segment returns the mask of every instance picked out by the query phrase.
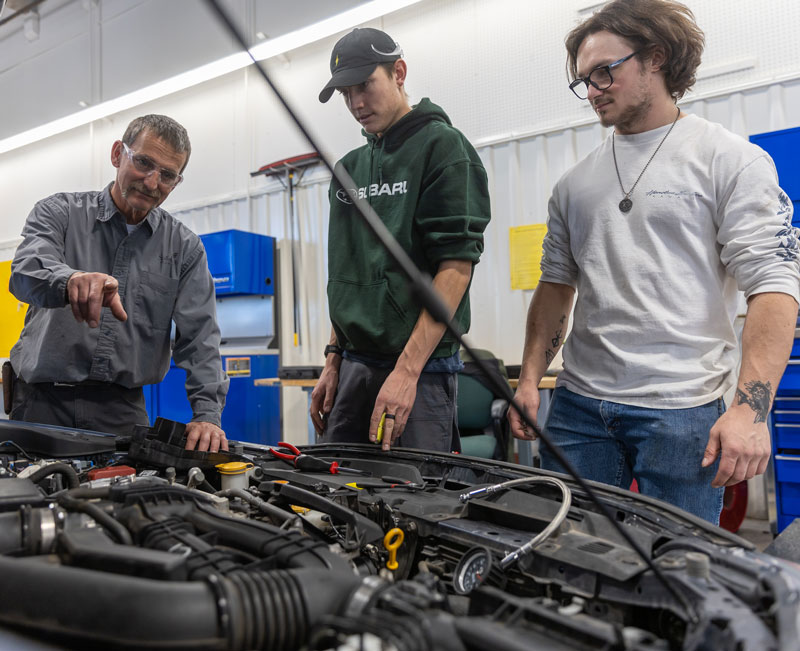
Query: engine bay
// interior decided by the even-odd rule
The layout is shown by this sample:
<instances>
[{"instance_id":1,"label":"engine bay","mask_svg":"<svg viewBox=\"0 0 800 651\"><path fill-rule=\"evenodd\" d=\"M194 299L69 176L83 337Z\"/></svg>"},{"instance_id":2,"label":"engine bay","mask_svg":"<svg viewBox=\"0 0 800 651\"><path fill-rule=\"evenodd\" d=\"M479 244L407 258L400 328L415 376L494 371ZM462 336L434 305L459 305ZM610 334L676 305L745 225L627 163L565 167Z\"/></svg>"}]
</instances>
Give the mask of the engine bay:
<instances>
[{"instance_id":1,"label":"engine bay","mask_svg":"<svg viewBox=\"0 0 800 651\"><path fill-rule=\"evenodd\" d=\"M153 428L138 427L131 438L17 422L0 422L0 565L7 586L0 593L0 621L6 631L63 648L99 648L376 650L617 649L644 650L681 649L792 650L800 648L800 571L796 565L755 551L749 542L657 500L598 484L592 485L608 511L639 544L673 590L669 590L570 477L541 470L477 458L400 449L387 453L367 444L304 446L295 459L275 455L268 447L239 442L229 452L205 453L182 450L183 425L159 419Z\"/></svg>"}]
</instances>

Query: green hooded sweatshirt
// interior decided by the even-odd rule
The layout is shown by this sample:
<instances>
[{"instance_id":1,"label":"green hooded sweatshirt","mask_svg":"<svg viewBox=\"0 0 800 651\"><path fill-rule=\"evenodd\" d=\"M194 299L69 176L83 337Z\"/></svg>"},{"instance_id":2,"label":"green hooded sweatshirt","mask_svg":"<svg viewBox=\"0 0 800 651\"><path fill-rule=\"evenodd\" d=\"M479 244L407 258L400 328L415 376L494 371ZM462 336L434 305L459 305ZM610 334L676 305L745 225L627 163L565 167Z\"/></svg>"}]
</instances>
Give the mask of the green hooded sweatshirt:
<instances>
[{"instance_id":1,"label":"green hooded sweatshirt","mask_svg":"<svg viewBox=\"0 0 800 651\"><path fill-rule=\"evenodd\" d=\"M347 154L340 162L354 180L359 196L368 200L388 229L417 266L433 278L442 260L468 260L477 263L483 250L483 233L490 219L490 205L486 172L475 150L461 132L454 128L443 110L425 98L385 132L381 138L365 133L367 144ZM408 281L364 223L348 195L334 179L330 186L329 265L328 296L331 320L340 346L350 351L383 358L396 358L406 345L421 310L410 293ZM468 289L455 314L456 322L465 333L471 324ZM448 357L458 351L458 344L447 332L432 354L432 358Z\"/></svg>"}]
</instances>

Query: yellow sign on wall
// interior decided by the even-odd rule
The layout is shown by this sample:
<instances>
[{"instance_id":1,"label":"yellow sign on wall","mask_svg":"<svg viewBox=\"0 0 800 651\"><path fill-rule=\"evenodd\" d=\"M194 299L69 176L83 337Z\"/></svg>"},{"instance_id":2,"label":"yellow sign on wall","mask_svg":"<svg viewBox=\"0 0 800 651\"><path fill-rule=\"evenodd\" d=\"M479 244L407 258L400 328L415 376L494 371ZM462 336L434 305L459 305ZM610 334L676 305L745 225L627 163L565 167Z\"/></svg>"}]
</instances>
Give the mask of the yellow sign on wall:
<instances>
[{"instance_id":1,"label":"yellow sign on wall","mask_svg":"<svg viewBox=\"0 0 800 651\"><path fill-rule=\"evenodd\" d=\"M511 289L534 289L538 284L541 274L540 266L542 255L542 244L547 231L546 224L534 224L518 227L510 227L509 232Z\"/></svg>"},{"instance_id":2,"label":"yellow sign on wall","mask_svg":"<svg viewBox=\"0 0 800 651\"><path fill-rule=\"evenodd\" d=\"M18 339L23 326L26 312L28 307L26 303L21 302L8 291L11 266L11 261L0 262L0 358L9 356L11 347L15 344Z\"/></svg>"}]
</instances>

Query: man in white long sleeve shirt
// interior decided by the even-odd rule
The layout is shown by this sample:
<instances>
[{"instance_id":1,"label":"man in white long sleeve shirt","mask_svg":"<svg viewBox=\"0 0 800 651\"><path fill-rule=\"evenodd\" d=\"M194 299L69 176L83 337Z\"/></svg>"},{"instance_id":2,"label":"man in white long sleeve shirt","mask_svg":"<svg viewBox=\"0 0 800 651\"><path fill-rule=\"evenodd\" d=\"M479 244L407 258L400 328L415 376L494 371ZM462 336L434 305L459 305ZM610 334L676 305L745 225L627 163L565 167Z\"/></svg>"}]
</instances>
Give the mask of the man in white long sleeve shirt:
<instances>
[{"instance_id":1,"label":"man in white long sleeve shirt","mask_svg":"<svg viewBox=\"0 0 800 651\"><path fill-rule=\"evenodd\" d=\"M685 5L665 0L615 0L574 29L566 38L573 93L590 102L604 127L613 127L608 139L559 179L551 197L540 284L530 306L518 396L532 414L539 405L538 382L561 345L576 292L573 330L564 347L564 372L559 376L546 430L584 477L627 488L635 477L642 493L668 501L711 522L718 522L724 487L765 472L771 449L766 417L791 349L798 308L800 280L797 232L791 227L792 205L778 185L774 164L764 151L718 125L682 112L675 103L693 85L703 46L703 36ZM737 382L738 343L733 325L741 290L749 305L743 332L741 366ZM533 438L515 412L510 414L513 433L519 438ZM542 467L563 470L547 450L542 453ZM736 384L736 397L726 412L721 396Z\"/></svg>"}]
</instances>

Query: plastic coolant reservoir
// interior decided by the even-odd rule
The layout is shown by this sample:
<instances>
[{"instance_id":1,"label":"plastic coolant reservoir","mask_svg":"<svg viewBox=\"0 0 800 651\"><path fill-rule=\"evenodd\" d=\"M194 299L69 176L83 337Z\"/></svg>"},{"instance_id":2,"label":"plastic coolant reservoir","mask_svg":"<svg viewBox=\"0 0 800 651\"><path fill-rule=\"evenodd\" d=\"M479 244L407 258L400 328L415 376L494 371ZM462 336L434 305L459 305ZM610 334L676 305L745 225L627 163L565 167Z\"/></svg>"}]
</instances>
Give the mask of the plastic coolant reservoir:
<instances>
[{"instance_id":1,"label":"plastic coolant reservoir","mask_svg":"<svg viewBox=\"0 0 800 651\"><path fill-rule=\"evenodd\" d=\"M221 478L221 484L222 490L235 489L246 489L249 483L248 474L254 467L253 463L237 462L228 462L216 466Z\"/></svg>"}]
</instances>

